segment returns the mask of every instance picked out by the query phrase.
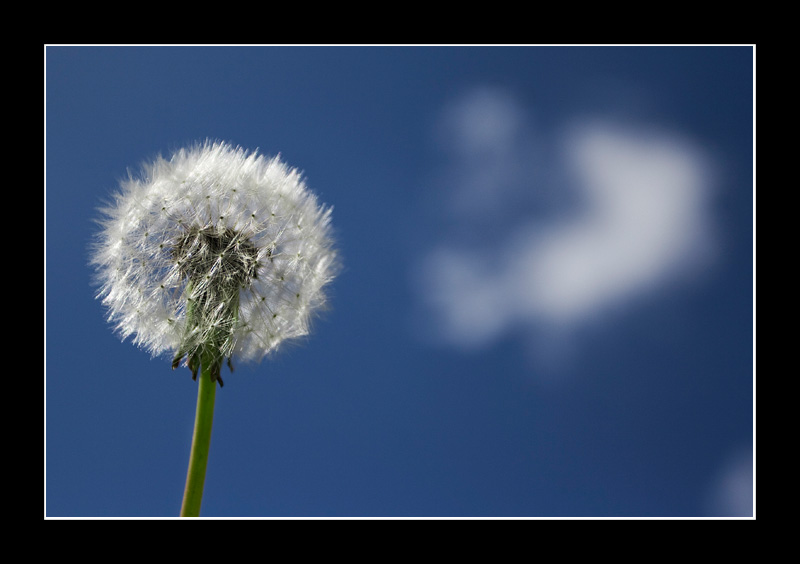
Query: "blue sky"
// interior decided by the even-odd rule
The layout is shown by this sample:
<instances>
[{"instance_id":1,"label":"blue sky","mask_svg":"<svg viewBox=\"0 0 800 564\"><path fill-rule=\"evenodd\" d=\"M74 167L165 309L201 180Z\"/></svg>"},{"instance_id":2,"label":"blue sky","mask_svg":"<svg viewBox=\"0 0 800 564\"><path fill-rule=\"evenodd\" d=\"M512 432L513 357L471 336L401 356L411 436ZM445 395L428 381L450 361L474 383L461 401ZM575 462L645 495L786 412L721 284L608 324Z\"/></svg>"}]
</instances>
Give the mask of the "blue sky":
<instances>
[{"instance_id":1,"label":"blue sky","mask_svg":"<svg viewBox=\"0 0 800 564\"><path fill-rule=\"evenodd\" d=\"M216 139L275 156L300 169L322 202L334 206L333 220L344 269L331 287L331 309L315 322L312 333L258 365L238 365L218 393L202 515L210 517L679 517L748 516L753 514L753 48L735 47L46 47L45 515L49 517L174 517L181 507L197 390L188 372L116 338L96 298L88 258L98 207L139 164L199 140Z\"/></svg>"}]
</instances>

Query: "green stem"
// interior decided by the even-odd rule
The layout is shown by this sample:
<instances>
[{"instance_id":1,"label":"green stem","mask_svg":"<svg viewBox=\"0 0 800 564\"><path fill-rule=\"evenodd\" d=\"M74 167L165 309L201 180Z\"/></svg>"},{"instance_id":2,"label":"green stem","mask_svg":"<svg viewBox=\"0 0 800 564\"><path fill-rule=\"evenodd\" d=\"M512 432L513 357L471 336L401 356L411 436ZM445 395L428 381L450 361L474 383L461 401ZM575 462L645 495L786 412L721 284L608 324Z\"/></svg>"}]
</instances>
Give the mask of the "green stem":
<instances>
[{"instance_id":1,"label":"green stem","mask_svg":"<svg viewBox=\"0 0 800 564\"><path fill-rule=\"evenodd\" d=\"M202 368L198 384L198 393L195 424L192 441L190 458L181 512L181 517L195 517L199 516L203 492L211 435L216 389L217 385L216 381L212 381L212 371L219 373L219 363L215 358L214 351L204 350L201 357Z\"/></svg>"}]
</instances>

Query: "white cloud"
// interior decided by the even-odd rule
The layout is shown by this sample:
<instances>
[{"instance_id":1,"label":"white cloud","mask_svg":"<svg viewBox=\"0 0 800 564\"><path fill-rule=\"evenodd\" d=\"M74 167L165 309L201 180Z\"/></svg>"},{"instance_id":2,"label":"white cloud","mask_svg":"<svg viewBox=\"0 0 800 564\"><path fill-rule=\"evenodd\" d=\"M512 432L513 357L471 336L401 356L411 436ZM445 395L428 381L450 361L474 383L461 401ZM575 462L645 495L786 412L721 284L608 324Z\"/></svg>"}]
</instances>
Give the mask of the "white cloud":
<instances>
[{"instance_id":1,"label":"white cloud","mask_svg":"<svg viewBox=\"0 0 800 564\"><path fill-rule=\"evenodd\" d=\"M467 231L474 224L476 214L480 214L484 236L458 243L459 237L446 233L421 263L421 297L437 321L438 337L454 344L471 347L486 344L514 328L534 324L560 330L576 326L616 306L625 305L665 287L693 268L705 265L713 255L713 231L708 206L710 180L705 159L690 143L649 128L626 128L603 122L573 124L562 137L552 139L549 149L558 168L536 173L530 163L544 161L534 150L534 133L522 106L508 94L484 89L468 95L445 112L445 138L454 144L446 178L452 199L446 204ZM570 178L573 205L568 213L536 214L536 218L518 213L520 201L536 202L536 192L553 194L552 178Z\"/></svg>"},{"instance_id":2,"label":"white cloud","mask_svg":"<svg viewBox=\"0 0 800 564\"><path fill-rule=\"evenodd\" d=\"M508 265L518 299L525 304L527 313L558 323L578 322L601 310L663 285L684 269L708 258L710 238L706 205L706 175L702 164L691 149L657 135L619 130L607 125L588 125L576 132L568 147L567 162L576 173L582 210L524 242L517 259Z\"/></svg>"},{"instance_id":3,"label":"white cloud","mask_svg":"<svg viewBox=\"0 0 800 564\"><path fill-rule=\"evenodd\" d=\"M464 220L496 214L503 211L512 203L531 164L530 139L531 128L525 111L515 98L500 89L480 88L469 93L444 110L438 125L438 136L444 150L457 166L448 167L445 173L444 185L450 187L448 205L451 212Z\"/></svg>"},{"instance_id":4,"label":"white cloud","mask_svg":"<svg viewBox=\"0 0 800 564\"><path fill-rule=\"evenodd\" d=\"M707 515L717 517L754 517L754 506L753 502L754 490L753 451L749 448L733 454L723 463L709 490L706 505Z\"/></svg>"},{"instance_id":5,"label":"white cloud","mask_svg":"<svg viewBox=\"0 0 800 564\"><path fill-rule=\"evenodd\" d=\"M468 155L478 155L509 152L513 149L512 144L524 125L525 118L524 111L515 98L504 91L491 88L479 88L470 92L445 110L442 120L443 135L451 150Z\"/></svg>"},{"instance_id":6,"label":"white cloud","mask_svg":"<svg viewBox=\"0 0 800 564\"><path fill-rule=\"evenodd\" d=\"M480 346L492 341L507 329L513 314L508 310L509 302L508 296L503 294L502 282L498 274L480 254L444 248L440 248L428 253L422 266L423 274L418 288L433 311L434 319L433 336L458 346L467 347Z\"/></svg>"}]
</instances>

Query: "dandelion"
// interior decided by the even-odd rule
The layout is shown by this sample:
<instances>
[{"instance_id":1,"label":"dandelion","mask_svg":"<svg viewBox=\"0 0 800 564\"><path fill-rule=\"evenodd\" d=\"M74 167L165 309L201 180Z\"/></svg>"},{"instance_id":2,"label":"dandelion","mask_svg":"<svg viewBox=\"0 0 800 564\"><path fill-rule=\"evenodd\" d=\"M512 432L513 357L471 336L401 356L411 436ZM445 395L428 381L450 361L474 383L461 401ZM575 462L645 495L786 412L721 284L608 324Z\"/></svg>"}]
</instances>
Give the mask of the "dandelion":
<instances>
[{"instance_id":1,"label":"dandelion","mask_svg":"<svg viewBox=\"0 0 800 564\"><path fill-rule=\"evenodd\" d=\"M140 177L128 176L110 205L102 209L101 228L93 249L92 262L96 268L98 295L107 310L108 319L123 340L130 336L135 344L156 356L169 355L173 369L183 364L189 368L194 380L200 371L196 424L182 514L199 513L216 385L222 386L221 368L225 361L232 370L234 361L259 362L287 340L308 334L311 316L325 303L324 289L337 272L338 260L332 245L330 222L331 209L320 205L296 169L291 169L277 157L272 159L223 143L209 141L176 152L169 160L160 157L144 167Z\"/></svg>"}]
</instances>

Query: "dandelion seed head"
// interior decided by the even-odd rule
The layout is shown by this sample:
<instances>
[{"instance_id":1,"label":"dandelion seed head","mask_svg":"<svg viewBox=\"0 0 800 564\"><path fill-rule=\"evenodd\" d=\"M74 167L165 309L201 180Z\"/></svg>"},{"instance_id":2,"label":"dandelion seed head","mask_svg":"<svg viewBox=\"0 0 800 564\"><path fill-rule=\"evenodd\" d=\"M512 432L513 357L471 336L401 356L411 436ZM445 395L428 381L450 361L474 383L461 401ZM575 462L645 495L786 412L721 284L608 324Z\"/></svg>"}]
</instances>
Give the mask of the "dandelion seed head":
<instances>
[{"instance_id":1,"label":"dandelion seed head","mask_svg":"<svg viewBox=\"0 0 800 564\"><path fill-rule=\"evenodd\" d=\"M334 278L339 265L331 234L331 209L319 204L297 170L289 167L277 157L270 158L224 143L207 141L175 152L168 160L161 157L143 167L141 175L125 178L110 204L101 209L100 229L91 251L100 300L119 335L156 356L169 353L184 356L211 340L227 358L258 362L286 340L307 335L312 314L325 304L325 286Z\"/></svg>"}]
</instances>

